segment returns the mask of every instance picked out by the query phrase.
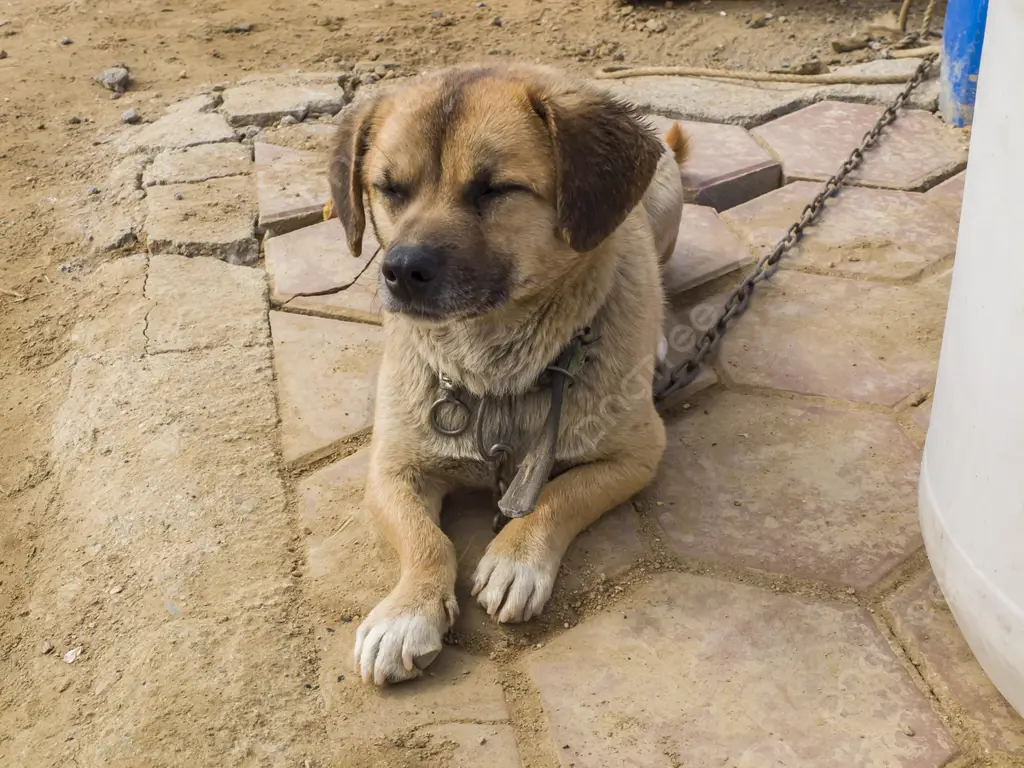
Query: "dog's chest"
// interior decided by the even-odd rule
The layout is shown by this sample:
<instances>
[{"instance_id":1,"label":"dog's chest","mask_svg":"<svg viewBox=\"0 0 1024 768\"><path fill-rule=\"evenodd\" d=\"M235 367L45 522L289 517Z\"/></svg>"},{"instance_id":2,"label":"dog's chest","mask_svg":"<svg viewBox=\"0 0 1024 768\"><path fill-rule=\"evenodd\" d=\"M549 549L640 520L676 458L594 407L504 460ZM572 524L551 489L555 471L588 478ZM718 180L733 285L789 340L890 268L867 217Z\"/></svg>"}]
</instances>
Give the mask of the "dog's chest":
<instances>
[{"instance_id":1,"label":"dog's chest","mask_svg":"<svg viewBox=\"0 0 1024 768\"><path fill-rule=\"evenodd\" d=\"M440 418L442 428L458 428L465 425L465 429L456 435L445 434L435 426L428 413L422 424L433 454L446 459L480 461L497 446L507 446L519 461L544 431L552 400L551 389L544 388L537 391L511 397L491 397L468 399L466 410L448 404L439 410L447 410L446 418ZM578 460L585 452L586 441L580 439L571 426L578 421L570 415L575 409L571 391L566 394L560 415L560 428L555 457L564 460Z\"/></svg>"}]
</instances>

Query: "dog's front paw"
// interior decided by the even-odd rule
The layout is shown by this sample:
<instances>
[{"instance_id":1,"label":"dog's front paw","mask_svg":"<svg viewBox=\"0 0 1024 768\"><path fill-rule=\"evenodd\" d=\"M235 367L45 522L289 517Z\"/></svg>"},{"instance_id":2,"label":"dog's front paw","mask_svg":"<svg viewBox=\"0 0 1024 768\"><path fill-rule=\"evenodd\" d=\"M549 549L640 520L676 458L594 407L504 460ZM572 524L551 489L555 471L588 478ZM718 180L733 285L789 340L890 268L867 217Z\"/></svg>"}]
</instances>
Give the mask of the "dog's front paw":
<instances>
[{"instance_id":1,"label":"dog's front paw","mask_svg":"<svg viewBox=\"0 0 1024 768\"><path fill-rule=\"evenodd\" d=\"M442 650L442 637L458 615L458 608L454 594L444 594L425 599L416 594L417 590L404 589L401 585L370 612L357 631L354 653L354 668L364 681L381 685L417 678Z\"/></svg>"},{"instance_id":2,"label":"dog's front paw","mask_svg":"<svg viewBox=\"0 0 1024 768\"><path fill-rule=\"evenodd\" d=\"M540 614L552 592L561 557L545 551L532 551L525 547L507 548L501 538L510 528L506 528L492 543L476 568L472 593L491 617L502 623L514 623L526 621Z\"/></svg>"}]
</instances>

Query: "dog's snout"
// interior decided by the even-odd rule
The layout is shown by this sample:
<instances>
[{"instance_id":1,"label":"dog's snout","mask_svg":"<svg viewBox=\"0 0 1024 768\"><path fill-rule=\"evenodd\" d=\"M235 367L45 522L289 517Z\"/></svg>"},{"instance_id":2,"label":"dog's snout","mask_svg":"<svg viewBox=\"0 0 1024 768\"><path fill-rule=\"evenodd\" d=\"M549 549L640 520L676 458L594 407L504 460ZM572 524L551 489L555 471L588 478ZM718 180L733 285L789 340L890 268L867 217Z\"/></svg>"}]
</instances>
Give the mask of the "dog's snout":
<instances>
[{"instance_id":1,"label":"dog's snout","mask_svg":"<svg viewBox=\"0 0 1024 768\"><path fill-rule=\"evenodd\" d=\"M440 249L422 245L397 245L387 251L381 269L384 280L389 290L400 300L420 299L430 288L440 275L444 263Z\"/></svg>"}]
</instances>

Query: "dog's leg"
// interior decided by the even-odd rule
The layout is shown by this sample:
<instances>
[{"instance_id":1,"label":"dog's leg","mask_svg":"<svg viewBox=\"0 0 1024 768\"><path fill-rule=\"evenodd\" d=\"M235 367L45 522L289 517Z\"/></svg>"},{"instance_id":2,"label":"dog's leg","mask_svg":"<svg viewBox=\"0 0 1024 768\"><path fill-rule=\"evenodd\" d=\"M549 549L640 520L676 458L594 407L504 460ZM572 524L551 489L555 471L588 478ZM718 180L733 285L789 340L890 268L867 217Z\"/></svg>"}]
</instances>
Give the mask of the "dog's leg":
<instances>
[{"instance_id":1,"label":"dog's leg","mask_svg":"<svg viewBox=\"0 0 1024 768\"><path fill-rule=\"evenodd\" d=\"M665 447L665 429L659 417L655 414L642 438L628 450L606 459L574 468L554 478L544 487L536 510L526 517L511 520L490 544L475 573L472 593L492 617L503 623L526 621L540 613L550 596L562 557L577 535L603 515L641 490L652 480Z\"/></svg>"},{"instance_id":2,"label":"dog's leg","mask_svg":"<svg viewBox=\"0 0 1024 768\"><path fill-rule=\"evenodd\" d=\"M398 553L401 569L399 582L388 596L373 609L358 629L354 653L355 668L365 682L372 681L378 685L418 677L441 651L443 635L455 620L458 610L454 589L457 564L454 546L439 528L440 509L446 488L440 481L413 474L412 470L375 469L372 465L366 498L378 526Z\"/></svg>"}]
</instances>

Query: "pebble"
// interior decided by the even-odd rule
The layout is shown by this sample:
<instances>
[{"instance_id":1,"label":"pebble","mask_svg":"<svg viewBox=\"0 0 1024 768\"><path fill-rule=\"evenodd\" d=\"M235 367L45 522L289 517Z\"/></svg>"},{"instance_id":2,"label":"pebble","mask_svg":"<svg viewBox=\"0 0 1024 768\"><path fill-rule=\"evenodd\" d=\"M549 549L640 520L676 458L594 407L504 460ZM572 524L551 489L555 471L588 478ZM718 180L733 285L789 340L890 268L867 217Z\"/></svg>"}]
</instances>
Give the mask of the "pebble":
<instances>
[{"instance_id":1,"label":"pebble","mask_svg":"<svg viewBox=\"0 0 1024 768\"><path fill-rule=\"evenodd\" d=\"M123 587L119 585L114 585L110 590L110 594L115 595L119 594L123 591Z\"/></svg>"},{"instance_id":2,"label":"pebble","mask_svg":"<svg viewBox=\"0 0 1024 768\"><path fill-rule=\"evenodd\" d=\"M482 745L486 744L487 739L485 736L481 736L478 740L478 745Z\"/></svg>"},{"instance_id":3,"label":"pebble","mask_svg":"<svg viewBox=\"0 0 1024 768\"><path fill-rule=\"evenodd\" d=\"M490 21L491 26L500 27L503 25L502 19L499 17L495 17Z\"/></svg>"},{"instance_id":4,"label":"pebble","mask_svg":"<svg viewBox=\"0 0 1024 768\"><path fill-rule=\"evenodd\" d=\"M83 647L79 646L70 650L63 655L63 659L66 663L71 664L75 662L79 657L83 651Z\"/></svg>"},{"instance_id":5,"label":"pebble","mask_svg":"<svg viewBox=\"0 0 1024 768\"><path fill-rule=\"evenodd\" d=\"M752 17L748 22L748 27L755 29L762 28L766 26L770 18L770 14L759 14Z\"/></svg>"},{"instance_id":6,"label":"pebble","mask_svg":"<svg viewBox=\"0 0 1024 768\"><path fill-rule=\"evenodd\" d=\"M49 654L55 649L52 643L48 641L44 641L42 648L42 654L45 655Z\"/></svg>"},{"instance_id":7,"label":"pebble","mask_svg":"<svg viewBox=\"0 0 1024 768\"><path fill-rule=\"evenodd\" d=\"M0 49L0 60L6 59L8 57L8 53L4 50Z\"/></svg>"},{"instance_id":8,"label":"pebble","mask_svg":"<svg viewBox=\"0 0 1024 768\"><path fill-rule=\"evenodd\" d=\"M94 80L102 85L109 90L119 94L124 92L127 88L130 82L130 72L128 67L124 65L116 65L107 69L95 76Z\"/></svg>"},{"instance_id":9,"label":"pebble","mask_svg":"<svg viewBox=\"0 0 1024 768\"><path fill-rule=\"evenodd\" d=\"M70 45L74 42L73 41L70 37L65 37L60 40L60 44L63 45Z\"/></svg>"},{"instance_id":10,"label":"pebble","mask_svg":"<svg viewBox=\"0 0 1024 768\"><path fill-rule=\"evenodd\" d=\"M71 116L73 117L69 118L68 123L74 125L80 124L82 123L82 119L80 117L76 116Z\"/></svg>"},{"instance_id":11,"label":"pebble","mask_svg":"<svg viewBox=\"0 0 1024 768\"><path fill-rule=\"evenodd\" d=\"M280 119L280 124L287 126L296 124L299 122L294 116L290 115L286 115Z\"/></svg>"},{"instance_id":12,"label":"pebble","mask_svg":"<svg viewBox=\"0 0 1024 768\"><path fill-rule=\"evenodd\" d=\"M251 125L245 127L242 132L245 138L252 139L259 135L261 129L257 126Z\"/></svg>"},{"instance_id":13,"label":"pebble","mask_svg":"<svg viewBox=\"0 0 1024 768\"><path fill-rule=\"evenodd\" d=\"M914 737L915 733L914 729L910 726L906 724L901 725L901 729L904 734L909 737Z\"/></svg>"},{"instance_id":14,"label":"pebble","mask_svg":"<svg viewBox=\"0 0 1024 768\"><path fill-rule=\"evenodd\" d=\"M661 33L667 30L667 24L662 19L651 19L646 22L645 27L648 31L655 33Z\"/></svg>"},{"instance_id":15,"label":"pebble","mask_svg":"<svg viewBox=\"0 0 1024 768\"><path fill-rule=\"evenodd\" d=\"M174 194L174 198L177 200L183 200L183 194L180 192L178 192Z\"/></svg>"},{"instance_id":16,"label":"pebble","mask_svg":"<svg viewBox=\"0 0 1024 768\"><path fill-rule=\"evenodd\" d=\"M87 194L90 195L98 195L100 191L96 186L90 186L87 190Z\"/></svg>"},{"instance_id":17,"label":"pebble","mask_svg":"<svg viewBox=\"0 0 1024 768\"><path fill-rule=\"evenodd\" d=\"M140 121L141 117L136 109L130 109L124 112L123 111L121 118L123 123L130 124L134 124Z\"/></svg>"},{"instance_id":18,"label":"pebble","mask_svg":"<svg viewBox=\"0 0 1024 768\"><path fill-rule=\"evenodd\" d=\"M254 28L254 24L250 23L243 24L235 24L228 28L228 33L241 34L246 34L252 32Z\"/></svg>"}]
</instances>

